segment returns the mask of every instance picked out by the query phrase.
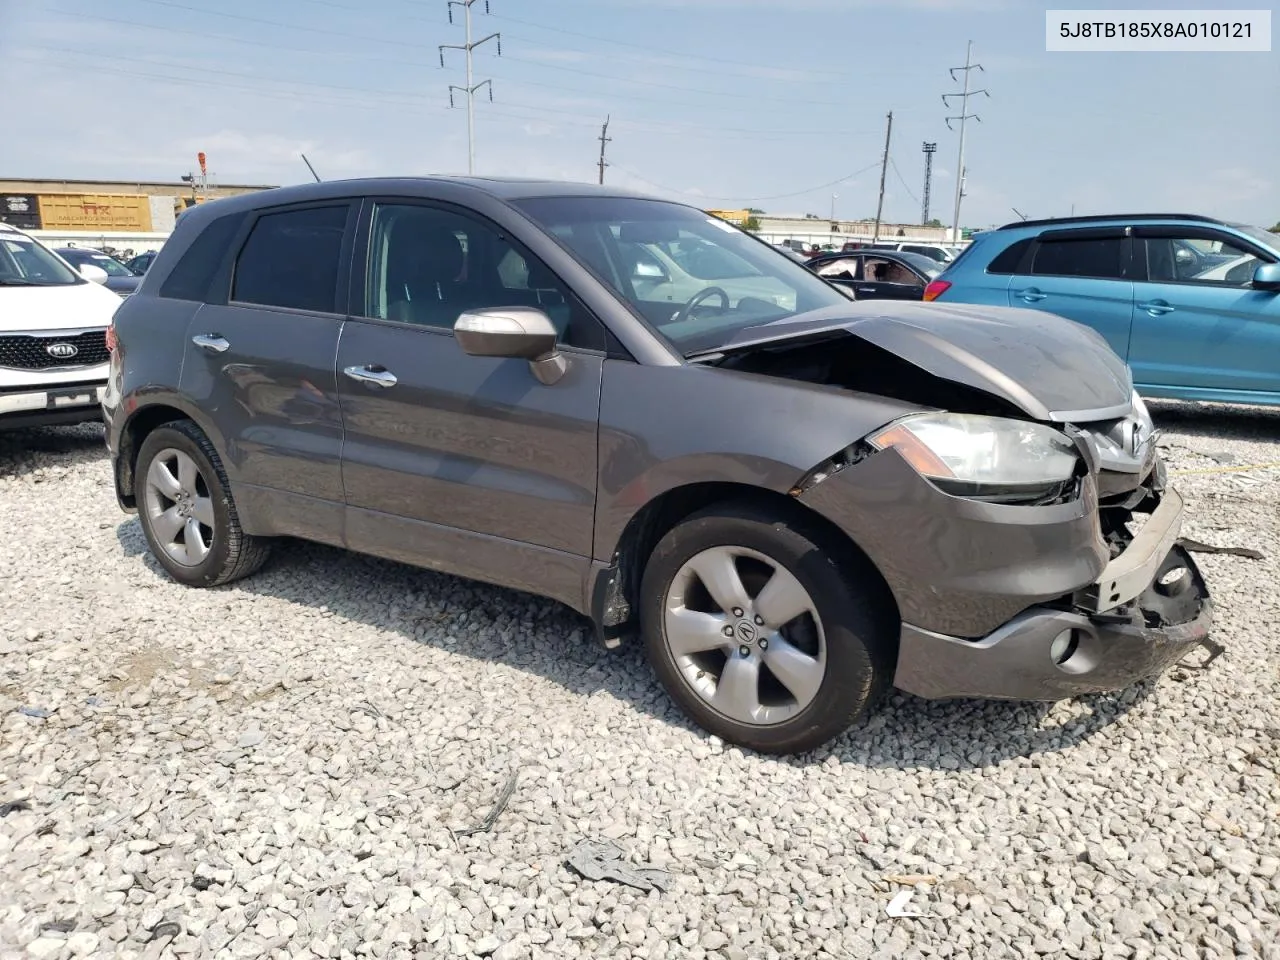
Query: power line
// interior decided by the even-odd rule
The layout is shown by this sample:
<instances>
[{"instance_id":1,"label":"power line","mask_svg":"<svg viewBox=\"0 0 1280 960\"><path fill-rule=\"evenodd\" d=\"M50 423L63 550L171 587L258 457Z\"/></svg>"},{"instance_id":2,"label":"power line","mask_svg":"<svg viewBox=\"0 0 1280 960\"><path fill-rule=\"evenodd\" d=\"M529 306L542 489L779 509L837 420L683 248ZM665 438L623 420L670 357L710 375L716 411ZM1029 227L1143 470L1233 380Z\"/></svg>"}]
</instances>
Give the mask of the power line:
<instances>
[{"instance_id":1,"label":"power line","mask_svg":"<svg viewBox=\"0 0 1280 960\"><path fill-rule=\"evenodd\" d=\"M826 189L849 181L879 166L881 161L877 160L869 166L829 182L790 193L751 198L718 196L713 196L691 191L682 191L666 187L625 168L612 164L616 168L639 180L667 193L708 200L753 203L796 197Z\"/></svg>"},{"instance_id":2,"label":"power line","mask_svg":"<svg viewBox=\"0 0 1280 960\"><path fill-rule=\"evenodd\" d=\"M960 241L961 229L959 221L961 202L964 191L965 177L964 157L966 120L972 118L981 121L979 115L968 113L968 99L980 93L990 97L985 89L970 91L970 72L975 69L985 72L981 64L972 63L971 59L973 42L969 40L966 51L966 64L962 67L955 67L950 69L951 78L955 80L957 71L963 71L963 91L959 94L942 94L943 104L949 107L949 99L959 97L962 104L959 117L945 117L947 128L951 130L951 120L959 120L960 126L953 222L953 230L952 242Z\"/></svg>"},{"instance_id":3,"label":"power line","mask_svg":"<svg viewBox=\"0 0 1280 960\"><path fill-rule=\"evenodd\" d=\"M894 172L904 189L914 202L920 203L920 199L914 193L901 173L894 160L891 156L889 162Z\"/></svg>"},{"instance_id":4,"label":"power line","mask_svg":"<svg viewBox=\"0 0 1280 960\"><path fill-rule=\"evenodd\" d=\"M490 40L496 40L498 55L501 56L501 35L496 32L476 41L472 41L471 8L478 0L446 0L450 24L453 22L453 6L463 7L464 14L466 42L462 45L444 44L439 46L439 52L441 68L445 66L444 53L445 49L455 49L464 51L466 64L466 86L449 85L450 106L453 107L453 94L455 90L465 93L467 98L468 158L468 174L474 174L475 139L474 134L474 104L475 92L484 87L488 87L490 103L493 99L492 81L488 79L473 84L473 51ZM489 13L489 0L485 0L486 13Z\"/></svg>"}]
</instances>

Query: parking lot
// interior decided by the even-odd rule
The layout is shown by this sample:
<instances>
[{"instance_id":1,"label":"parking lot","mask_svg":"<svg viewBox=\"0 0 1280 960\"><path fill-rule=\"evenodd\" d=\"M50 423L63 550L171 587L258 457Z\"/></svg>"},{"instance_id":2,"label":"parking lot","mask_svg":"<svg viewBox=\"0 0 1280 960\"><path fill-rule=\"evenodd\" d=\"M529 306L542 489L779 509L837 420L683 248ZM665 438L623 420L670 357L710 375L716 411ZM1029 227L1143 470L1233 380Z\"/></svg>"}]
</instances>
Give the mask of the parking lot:
<instances>
[{"instance_id":1,"label":"parking lot","mask_svg":"<svg viewBox=\"0 0 1280 960\"><path fill-rule=\"evenodd\" d=\"M0 805L0 957L136 956L659 957L1073 956L1280 956L1280 682L1275 625L1280 618L1280 411L1155 403L1164 454L1189 505L1187 536L1211 546L1251 548L1263 555L1198 554L1216 601L1216 637L1228 650L1203 673L1188 664L1126 693L1048 705L964 701L932 703L897 694L826 751L781 761L723 747L678 715L634 648L607 653L592 642L586 622L551 602L313 545L285 545L258 578L204 592L171 583L148 553L137 520L118 511L99 427L33 430L0 435ZM635 864L669 871L667 891L584 879L563 865L568 851L587 838L616 840ZM909 917L885 914L893 895L913 887Z\"/></svg>"}]
</instances>

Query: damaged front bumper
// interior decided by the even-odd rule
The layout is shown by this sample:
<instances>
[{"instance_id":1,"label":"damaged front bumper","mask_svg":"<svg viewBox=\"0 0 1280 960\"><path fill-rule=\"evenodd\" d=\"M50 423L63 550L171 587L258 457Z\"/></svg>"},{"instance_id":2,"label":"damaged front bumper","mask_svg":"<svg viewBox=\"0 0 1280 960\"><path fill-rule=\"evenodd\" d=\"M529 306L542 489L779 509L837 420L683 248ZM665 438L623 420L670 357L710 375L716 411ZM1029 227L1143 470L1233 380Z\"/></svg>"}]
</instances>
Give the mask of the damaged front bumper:
<instances>
[{"instance_id":1,"label":"damaged front bumper","mask_svg":"<svg viewBox=\"0 0 1280 960\"><path fill-rule=\"evenodd\" d=\"M1109 562L1095 582L1072 597L1069 610L1040 605L1030 608L981 639L962 639L903 623L895 686L928 699L964 697L1029 700L1057 700L1083 694L1116 691L1160 672L1201 646L1214 658L1223 650L1209 638L1213 608L1204 579L1190 555L1177 544L1183 513L1182 500L1174 490L1166 491L1159 506L1127 548Z\"/></svg>"}]
</instances>

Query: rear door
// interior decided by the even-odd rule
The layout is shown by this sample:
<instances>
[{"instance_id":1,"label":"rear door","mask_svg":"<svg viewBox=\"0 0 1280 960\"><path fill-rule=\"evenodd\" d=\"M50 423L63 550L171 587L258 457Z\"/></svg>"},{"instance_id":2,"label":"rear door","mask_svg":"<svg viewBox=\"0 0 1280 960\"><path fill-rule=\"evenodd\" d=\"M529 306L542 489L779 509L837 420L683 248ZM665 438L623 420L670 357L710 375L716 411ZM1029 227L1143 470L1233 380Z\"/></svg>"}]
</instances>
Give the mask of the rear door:
<instances>
[{"instance_id":1,"label":"rear door","mask_svg":"<svg viewBox=\"0 0 1280 960\"><path fill-rule=\"evenodd\" d=\"M1153 226L1134 228L1144 254L1141 265L1146 270L1135 285L1134 325L1129 359L1138 389L1186 391L1223 391L1280 392L1280 293L1252 288L1253 273L1261 263L1274 262L1274 257L1240 238L1209 227L1175 227Z\"/></svg>"},{"instance_id":2,"label":"rear door","mask_svg":"<svg viewBox=\"0 0 1280 960\"><path fill-rule=\"evenodd\" d=\"M497 225L461 208L421 201L389 199L367 202L359 232L369 247L356 253L362 276L336 352L345 428L342 469L347 504L347 537L354 549L485 580L549 592L563 588L580 600L582 571L572 559L591 556L597 475L597 439L605 330L552 272ZM453 323L465 310L514 305L535 306L547 313L558 328L569 365L565 377L550 386L540 383L525 360L469 356L453 336Z\"/></svg>"},{"instance_id":3,"label":"rear door","mask_svg":"<svg viewBox=\"0 0 1280 960\"><path fill-rule=\"evenodd\" d=\"M1127 360L1133 315L1132 242L1123 227L1046 230L1030 248L1009 285L1009 305L1050 312L1089 326L1103 335L1116 353Z\"/></svg>"},{"instance_id":4,"label":"rear door","mask_svg":"<svg viewBox=\"0 0 1280 960\"><path fill-rule=\"evenodd\" d=\"M337 306L347 296L355 204L342 200L263 210L245 221L207 301L196 311L188 327L180 389L211 419L221 437L219 448L236 496L252 514L269 522L272 532L341 544L343 497L340 463L342 428L334 363L342 317Z\"/></svg>"}]
</instances>

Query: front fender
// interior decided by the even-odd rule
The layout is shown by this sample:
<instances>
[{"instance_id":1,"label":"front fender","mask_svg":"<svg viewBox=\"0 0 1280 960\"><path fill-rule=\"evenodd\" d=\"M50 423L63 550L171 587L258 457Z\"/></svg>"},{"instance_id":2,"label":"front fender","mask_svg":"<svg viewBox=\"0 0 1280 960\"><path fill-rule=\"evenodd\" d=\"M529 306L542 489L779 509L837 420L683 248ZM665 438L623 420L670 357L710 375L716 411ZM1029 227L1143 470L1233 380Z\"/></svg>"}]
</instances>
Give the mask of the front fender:
<instances>
[{"instance_id":1,"label":"front fender","mask_svg":"<svg viewBox=\"0 0 1280 960\"><path fill-rule=\"evenodd\" d=\"M695 483L731 483L785 493L812 468L885 423L920 409L908 403L819 385L698 365L657 367L610 360L604 366L601 401L598 491L593 557L598 560L610 560L631 517L653 499L673 489Z\"/></svg>"}]
</instances>

